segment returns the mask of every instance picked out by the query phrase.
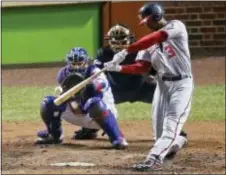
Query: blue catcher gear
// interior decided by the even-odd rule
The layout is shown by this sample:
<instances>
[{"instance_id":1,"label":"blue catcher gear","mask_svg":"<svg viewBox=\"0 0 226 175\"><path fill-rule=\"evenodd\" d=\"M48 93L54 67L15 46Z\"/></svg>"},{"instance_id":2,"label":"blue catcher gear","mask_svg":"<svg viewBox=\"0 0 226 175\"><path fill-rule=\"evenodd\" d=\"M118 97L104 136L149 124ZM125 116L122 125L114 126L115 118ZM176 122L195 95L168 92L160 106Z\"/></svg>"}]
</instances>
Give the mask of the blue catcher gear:
<instances>
[{"instance_id":1,"label":"blue catcher gear","mask_svg":"<svg viewBox=\"0 0 226 175\"><path fill-rule=\"evenodd\" d=\"M163 7L159 4L155 3L148 3L146 4L140 8L139 12L139 16L141 20L140 24L143 25L141 24L147 23L147 22L151 17L152 21L156 21L156 22L161 20L162 19L164 15L164 11Z\"/></svg>"},{"instance_id":2,"label":"blue catcher gear","mask_svg":"<svg viewBox=\"0 0 226 175\"><path fill-rule=\"evenodd\" d=\"M41 115L41 117L47 128L47 130L41 131L40 130L37 134L39 138L36 142L36 144L52 144L61 143L63 139L63 133L61 123L61 115L66 109L66 105L65 103L59 106L54 105L54 101L56 97L50 96L46 96L41 103L40 111Z\"/></svg>"},{"instance_id":3,"label":"blue catcher gear","mask_svg":"<svg viewBox=\"0 0 226 175\"><path fill-rule=\"evenodd\" d=\"M73 70L80 73L84 73L86 70L88 66L89 58L89 57L86 50L84 48L78 47L76 47L72 49L66 56L66 62L72 70Z\"/></svg>"},{"instance_id":4,"label":"blue catcher gear","mask_svg":"<svg viewBox=\"0 0 226 175\"><path fill-rule=\"evenodd\" d=\"M127 148L128 144L125 139L122 133L119 128L117 121L113 113L109 110L104 102L101 98L97 97L93 97L88 100L84 108L89 114L91 118L93 118L108 136L110 141L112 144L113 148L118 149L123 149Z\"/></svg>"}]
</instances>

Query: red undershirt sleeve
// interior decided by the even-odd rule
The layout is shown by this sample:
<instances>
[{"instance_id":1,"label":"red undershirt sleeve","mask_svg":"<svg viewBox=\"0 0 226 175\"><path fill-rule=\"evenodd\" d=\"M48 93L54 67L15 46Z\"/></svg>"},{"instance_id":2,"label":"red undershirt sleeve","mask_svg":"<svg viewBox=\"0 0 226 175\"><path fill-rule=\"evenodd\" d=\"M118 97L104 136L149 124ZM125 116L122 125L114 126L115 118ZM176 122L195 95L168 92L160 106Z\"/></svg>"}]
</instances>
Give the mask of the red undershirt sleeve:
<instances>
[{"instance_id":1,"label":"red undershirt sleeve","mask_svg":"<svg viewBox=\"0 0 226 175\"><path fill-rule=\"evenodd\" d=\"M131 44L127 49L128 53L136 52L142 50L146 49L157 43L160 43L166 40L168 36L167 32L165 31L158 31L151 33L143 37L136 42Z\"/></svg>"},{"instance_id":2,"label":"red undershirt sleeve","mask_svg":"<svg viewBox=\"0 0 226 175\"><path fill-rule=\"evenodd\" d=\"M141 60L142 61L139 61L133 64L127 65L122 65L122 67L120 68L122 68L120 72L122 73L133 74L143 74L149 72L151 68L151 64L150 62Z\"/></svg>"}]
</instances>

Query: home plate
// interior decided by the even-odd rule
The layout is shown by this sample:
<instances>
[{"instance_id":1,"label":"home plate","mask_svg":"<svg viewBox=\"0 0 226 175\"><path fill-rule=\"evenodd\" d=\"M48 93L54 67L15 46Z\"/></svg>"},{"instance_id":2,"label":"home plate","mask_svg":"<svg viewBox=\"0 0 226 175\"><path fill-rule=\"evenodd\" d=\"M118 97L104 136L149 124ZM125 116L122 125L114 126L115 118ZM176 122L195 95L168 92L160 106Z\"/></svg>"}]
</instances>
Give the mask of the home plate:
<instances>
[{"instance_id":1,"label":"home plate","mask_svg":"<svg viewBox=\"0 0 226 175\"><path fill-rule=\"evenodd\" d=\"M54 166L61 166L59 167L66 166L81 167L91 167L96 165L92 163L78 162L63 162L61 163L54 163L49 165Z\"/></svg>"}]
</instances>

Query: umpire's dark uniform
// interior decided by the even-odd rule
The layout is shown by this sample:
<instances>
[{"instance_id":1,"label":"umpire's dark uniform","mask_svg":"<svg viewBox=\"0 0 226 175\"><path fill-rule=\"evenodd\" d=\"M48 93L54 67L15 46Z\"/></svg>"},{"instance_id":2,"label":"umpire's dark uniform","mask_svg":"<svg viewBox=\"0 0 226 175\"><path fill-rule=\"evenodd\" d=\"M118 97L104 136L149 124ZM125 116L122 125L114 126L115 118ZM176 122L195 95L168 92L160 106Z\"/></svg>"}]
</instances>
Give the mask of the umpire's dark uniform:
<instances>
[{"instance_id":1,"label":"umpire's dark uniform","mask_svg":"<svg viewBox=\"0 0 226 175\"><path fill-rule=\"evenodd\" d=\"M106 72L106 75L110 83L113 93L115 101L115 103L130 102L140 101L144 102L151 103L153 98L153 95L156 85L155 83L150 83L147 81L148 75L140 75L124 74L116 72ZM114 53L110 47L103 47L105 48L100 48L97 52L96 59L95 57L94 63L97 67L102 68L103 68L103 64L112 60L114 55ZM122 65L129 64L133 64L135 61L137 54L138 53L134 53L127 55L125 60L121 63ZM154 75L156 72L152 69L150 73L150 74Z\"/></svg>"}]
</instances>

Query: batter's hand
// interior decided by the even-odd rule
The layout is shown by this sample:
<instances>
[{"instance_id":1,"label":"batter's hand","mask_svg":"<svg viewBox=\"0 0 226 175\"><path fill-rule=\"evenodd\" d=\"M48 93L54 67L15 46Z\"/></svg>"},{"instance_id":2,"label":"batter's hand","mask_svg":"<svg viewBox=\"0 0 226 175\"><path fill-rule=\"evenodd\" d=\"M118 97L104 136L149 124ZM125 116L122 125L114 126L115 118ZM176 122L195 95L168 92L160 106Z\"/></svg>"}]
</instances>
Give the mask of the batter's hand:
<instances>
[{"instance_id":1,"label":"batter's hand","mask_svg":"<svg viewBox=\"0 0 226 175\"><path fill-rule=\"evenodd\" d=\"M104 67L105 67L107 71L111 71L120 72L121 70L121 66L112 61L106 63L104 63Z\"/></svg>"}]
</instances>

